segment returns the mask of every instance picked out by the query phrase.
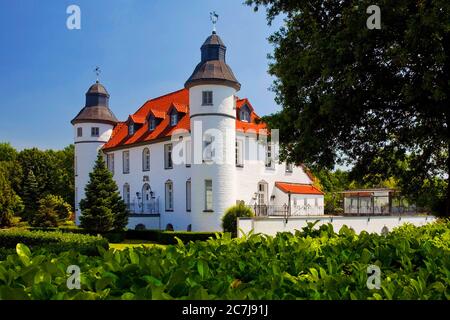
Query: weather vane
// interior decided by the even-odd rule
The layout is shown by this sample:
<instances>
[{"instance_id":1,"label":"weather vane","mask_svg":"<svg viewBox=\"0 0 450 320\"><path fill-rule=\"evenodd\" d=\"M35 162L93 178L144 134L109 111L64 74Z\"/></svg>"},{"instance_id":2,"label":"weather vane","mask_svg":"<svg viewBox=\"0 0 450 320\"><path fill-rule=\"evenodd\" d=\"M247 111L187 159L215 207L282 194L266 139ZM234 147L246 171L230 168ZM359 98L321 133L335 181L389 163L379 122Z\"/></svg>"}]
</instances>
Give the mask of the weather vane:
<instances>
[{"instance_id":1,"label":"weather vane","mask_svg":"<svg viewBox=\"0 0 450 320\"><path fill-rule=\"evenodd\" d=\"M213 24L213 33L216 33L216 24L218 20L219 16L215 11L211 12L210 13L210 19Z\"/></svg>"},{"instance_id":2,"label":"weather vane","mask_svg":"<svg viewBox=\"0 0 450 320\"><path fill-rule=\"evenodd\" d=\"M97 66L94 71L95 71L97 79L96 80L97 84L99 81L99 76L101 72L101 71L100 67Z\"/></svg>"}]
</instances>

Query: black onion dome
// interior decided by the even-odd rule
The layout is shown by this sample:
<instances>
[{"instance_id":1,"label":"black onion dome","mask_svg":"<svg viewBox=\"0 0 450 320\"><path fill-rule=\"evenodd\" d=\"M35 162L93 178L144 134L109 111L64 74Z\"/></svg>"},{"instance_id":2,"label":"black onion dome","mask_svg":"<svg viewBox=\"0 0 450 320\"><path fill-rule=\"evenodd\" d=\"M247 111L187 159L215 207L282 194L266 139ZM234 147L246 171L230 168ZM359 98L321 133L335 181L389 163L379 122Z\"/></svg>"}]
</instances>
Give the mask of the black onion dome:
<instances>
[{"instance_id":1,"label":"black onion dome","mask_svg":"<svg viewBox=\"0 0 450 320\"><path fill-rule=\"evenodd\" d=\"M196 67L193 73L185 84L185 88L189 88L196 85L207 84L220 84L227 85L239 90L241 85L240 84L235 77L231 68L226 63L226 47L220 37L215 32L206 39L201 48L201 62Z\"/></svg>"},{"instance_id":2,"label":"black onion dome","mask_svg":"<svg viewBox=\"0 0 450 320\"><path fill-rule=\"evenodd\" d=\"M86 94L86 101L85 106L71 122L73 124L84 122L92 122L105 123L115 125L118 121L118 120L109 108L109 98L110 96L105 87L97 81L96 83L91 86L88 90Z\"/></svg>"}]
</instances>

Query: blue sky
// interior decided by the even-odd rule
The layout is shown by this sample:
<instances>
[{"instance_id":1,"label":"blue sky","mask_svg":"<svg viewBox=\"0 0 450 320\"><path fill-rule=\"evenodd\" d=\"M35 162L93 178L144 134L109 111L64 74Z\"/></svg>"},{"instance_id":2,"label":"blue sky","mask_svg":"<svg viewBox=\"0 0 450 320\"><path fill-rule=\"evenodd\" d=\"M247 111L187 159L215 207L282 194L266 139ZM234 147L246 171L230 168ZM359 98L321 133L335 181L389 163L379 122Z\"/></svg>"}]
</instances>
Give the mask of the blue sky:
<instances>
[{"instance_id":1,"label":"blue sky","mask_svg":"<svg viewBox=\"0 0 450 320\"><path fill-rule=\"evenodd\" d=\"M113 111L120 120L124 120L147 100L182 88L187 79L200 59L200 46L212 30L208 12L215 10L220 16L216 30L227 46L227 61L242 85L239 97L249 97L260 116L280 110L274 101L274 93L268 90L273 80L267 73L268 63L267 54L274 50L266 38L281 26L277 20L272 27L267 26L264 10L256 13L249 7L242 4L243 0L195 0L191 1L171 0L57 0L0 0L0 141L9 141L19 149L32 147L61 149L72 142L72 128L70 121L84 105L84 95L89 86L95 82L94 68L98 65L103 70L99 80L105 85L111 96L110 104ZM81 8L81 30L70 30L66 29L67 7L73 3Z\"/></svg>"}]
</instances>

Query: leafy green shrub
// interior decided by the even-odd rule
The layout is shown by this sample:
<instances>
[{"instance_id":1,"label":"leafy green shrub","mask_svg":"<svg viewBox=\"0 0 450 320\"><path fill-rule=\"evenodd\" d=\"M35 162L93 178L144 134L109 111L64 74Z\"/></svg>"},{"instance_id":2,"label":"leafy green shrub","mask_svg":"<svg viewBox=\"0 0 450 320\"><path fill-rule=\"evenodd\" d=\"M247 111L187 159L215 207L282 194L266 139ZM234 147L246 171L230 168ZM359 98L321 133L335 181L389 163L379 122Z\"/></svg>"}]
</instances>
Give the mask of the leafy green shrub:
<instances>
[{"instance_id":1,"label":"leafy green shrub","mask_svg":"<svg viewBox=\"0 0 450 320\"><path fill-rule=\"evenodd\" d=\"M229 234L208 240L168 246L164 249L156 248L134 248L117 251L100 249L101 256L86 257L74 251L58 253L30 250L23 246L17 246L16 252L0 263L0 299L108 299L231 299L235 300L296 299L315 299L338 300L363 299L378 300L382 299L423 300L449 299L450 273L450 222L442 222L419 227L407 225L395 229L385 236L363 232L358 235L346 226L335 232L331 225L323 225L316 229L313 223L295 234L281 232L275 237L256 235L232 239ZM82 269L81 290L68 290L66 268L75 263ZM373 264L381 268L381 290L367 289L367 266Z\"/></svg>"},{"instance_id":2,"label":"leafy green shrub","mask_svg":"<svg viewBox=\"0 0 450 320\"><path fill-rule=\"evenodd\" d=\"M123 232L109 232L101 235L106 238L111 243L119 243L124 241L125 239L125 233Z\"/></svg>"},{"instance_id":3,"label":"leafy green shrub","mask_svg":"<svg viewBox=\"0 0 450 320\"><path fill-rule=\"evenodd\" d=\"M215 232L195 232L173 231L149 230L132 230L130 229L125 232L125 238L129 240L143 240L150 241L162 244L177 244L175 237L177 237L186 244L190 241L203 241L207 240L211 237L215 238Z\"/></svg>"},{"instance_id":4,"label":"leafy green shrub","mask_svg":"<svg viewBox=\"0 0 450 320\"><path fill-rule=\"evenodd\" d=\"M0 245L4 248L8 249L15 248L18 243L24 244L34 249L44 249L49 252L53 252L57 253L72 250L76 251L82 254L93 255L99 254L97 247L109 248L108 241L101 237L91 236L78 234L46 231L29 231L18 229L9 229L7 230L0 230Z\"/></svg>"},{"instance_id":5,"label":"leafy green shrub","mask_svg":"<svg viewBox=\"0 0 450 320\"><path fill-rule=\"evenodd\" d=\"M37 211L31 218L31 222L32 226L41 227L56 227L62 224L70 218L72 209L70 205L64 201L62 197L54 195L48 195L43 198L39 200L39 206Z\"/></svg>"},{"instance_id":6,"label":"leafy green shrub","mask_svg":"<svg viewBox=\"0 0 450 320\"><path fill-rule=\"evenodd\" d=\"M222 227L225 232L231 232L234 238L235 237L237 236L237 218L242 217L253 217L254 215L253 211L243 203L239 203L239 204L231 207L227 209L223 217L222 218Z\"/></svg>"},{"instance_id":7,"label":"leafy green shrub","mask_svg":"<svg viewBox=\"0 0 450 320\"><path fill-rule=\"evenodd\" d=\"M195 232L175 231L164 231L158 233L157 242L161 244L176 244L178 241L174 238L178 238L184 243L188 243L191 241L205 241L212 237L212 238L216 238L216 233L212 232Z\"/></svg>"}]
</instances>

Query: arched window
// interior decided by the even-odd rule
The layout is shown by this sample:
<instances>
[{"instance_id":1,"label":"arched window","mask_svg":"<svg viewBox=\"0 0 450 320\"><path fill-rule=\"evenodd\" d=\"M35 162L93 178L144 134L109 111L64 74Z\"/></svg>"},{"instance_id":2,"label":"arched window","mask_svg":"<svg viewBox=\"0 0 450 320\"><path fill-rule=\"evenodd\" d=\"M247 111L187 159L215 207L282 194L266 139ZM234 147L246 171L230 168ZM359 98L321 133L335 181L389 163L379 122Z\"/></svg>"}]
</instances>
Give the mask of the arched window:
<instances>
[{"instance_id":1,"label":"arched window","mask_svg":"<svg viewBox=\"0 0 450 320\"><path fill-rule=\"evenodd\" d=\"M143 167L143 171L149 171L150 169L150 152L149 148L145 148L143 151L143 161L142 163Z\"/></svg>"},{"instance_id":2,"label":"arched window","mask_svg":"<svg viewBox=\"0 0 450 320\"><path fill-rule=\"evenodd\" d=\"M166 231L174 231L174 228L172 224L170 223L166 225Z\"/></svg>"},{"instance_id":3,"label":"arched window","mask_svg":"<svg viewBox=\"0 0 450 320\"><path fill-rule=\"evenodd\" d=\"M165 184L165 210L168 211L173 211L174 204L173 189L173 182L170 180L168 180Z\"/></svg>"},{"instance_id":4,"label":"arched window","mask_svg":"<svg viewBox=\"0 0 450 320\"><path fill-rule=\"evenodd\" d=\"M123 199L125 203L126 203L128 207L130 203L130 185L127 183L125 183L123 187Z\"/></svg>"}]
</instances>

